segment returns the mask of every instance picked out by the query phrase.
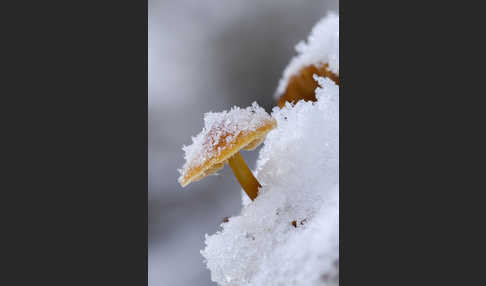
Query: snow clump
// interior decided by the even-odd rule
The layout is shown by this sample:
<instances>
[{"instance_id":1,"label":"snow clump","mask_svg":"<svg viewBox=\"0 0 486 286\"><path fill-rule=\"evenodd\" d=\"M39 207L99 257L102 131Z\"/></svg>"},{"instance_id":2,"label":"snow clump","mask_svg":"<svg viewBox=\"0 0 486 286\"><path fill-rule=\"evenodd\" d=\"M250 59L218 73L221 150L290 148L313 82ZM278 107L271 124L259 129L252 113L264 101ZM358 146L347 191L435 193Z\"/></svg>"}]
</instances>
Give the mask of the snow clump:
<instances>
[{"instance_id":1,"label":"snow clump","mask_svg":"<svg viewBox=\"0 0 486 286\"><path fill-rule=\"evenodd\" d=\"M246 285L250 286L271 285L338 285L339 261L339 183L338 178L339 148L339 88L331 79L314 76L320 85L316 90L316 102L300 101L294 105L288 104L283 108L274 107L272 115L277 121L277 128L268 133L263 147L260 151L255 174L261 186L258 197L252 202L246 197L241 214L231 218L221 225L222 229L212 236L206 235L206 247L201 252L211 273L212 280L223 286Z\"/></svg>"}]
</instances>

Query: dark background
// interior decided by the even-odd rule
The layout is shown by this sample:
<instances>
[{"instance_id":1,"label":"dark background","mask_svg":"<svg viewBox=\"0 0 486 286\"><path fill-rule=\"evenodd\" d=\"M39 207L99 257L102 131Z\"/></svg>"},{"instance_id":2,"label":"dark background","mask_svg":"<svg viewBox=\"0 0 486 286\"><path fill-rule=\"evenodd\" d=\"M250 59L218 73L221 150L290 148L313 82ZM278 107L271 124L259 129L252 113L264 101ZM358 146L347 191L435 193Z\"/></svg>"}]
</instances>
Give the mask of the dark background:
<instances>
[{"instance_id":1,"label":"dark background","mask_svg":"<svg viewBox=\"0 0 486 286\"><path fill-rule=\"evenodd\" d=\"M234 105L245 107L256 101L269 112L275 104L273 95L283 71L295 52L294 47L300 40L305 40L314 24L330 10L338 13L338 1L290 0L258 1L223 1L219 0L201 1L171 1L149 0L148 5L148 164L149 196L148 277L150 286L161 285L181 286L186 285L215 285L210 280L210 273L205 267L200 251L204 246L204 235L214 233L224 217L237 215L241 208L240 188L227 166L220 172L221 176L212 176L182 189L177 182L178 171L184 163L182 145L191 143L191 137L200 132L203 125L203 113L210 111L222 111ZM250 167L254 168L258 150L242 153Z\"/></svg>"}]
</instances>

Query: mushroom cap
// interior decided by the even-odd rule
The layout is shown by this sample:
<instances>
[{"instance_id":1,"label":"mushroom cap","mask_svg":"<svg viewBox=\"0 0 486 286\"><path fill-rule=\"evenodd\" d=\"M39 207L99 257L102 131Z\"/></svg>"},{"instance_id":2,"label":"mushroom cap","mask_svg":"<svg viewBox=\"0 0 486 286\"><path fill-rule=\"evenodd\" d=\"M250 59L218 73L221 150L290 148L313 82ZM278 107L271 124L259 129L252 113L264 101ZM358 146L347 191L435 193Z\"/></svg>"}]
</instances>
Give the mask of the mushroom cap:
<instances>
[{"instance_id":1,"label":"mushroom cap","mask_svg":"<svg viewBox=\"0 0 486 286\"><path fill-rule=\"evenodd\" d=\"M183 188L192 182L200 180L209 175L223 168L225 162L232 156L242 149L248 150L252 150L262 143L267 133L276 127L277 123L264 109L260 107L254 102L252 105L244 109L238 107L234 107L229 111L225 111L217 113L210 112L205 114L204 118L205 124L204 128L197 136L192 138L193 142L190 146L184 146L185 156L186 161L182 169L179 171L181 175L178 180Z\"/></svg>"},{"instance_id":2,"label":"mushroom cap","mask_svg":"<svg viewBox=\"0 0 486 286\"><path fill-rule=\"evenodd\" d=\"M295 103L300 100L313 101L317 101L315 94L315 90L318 86L317 81L314 80L313 75L315 74L322 77L327 77L334 81L339 86L339 76L335 74L329 69L328 63L320 65L310 65L301 69L298 73L291 76L284 92L278 99L278 105L281 109L285 104L286 102Z\"/></svg>"},{"instance_id":3,"label":"mushroom cap","mask_svg":"<svg viewBox=\"0 0 486 286\"><path fill-rule=\"evenodd\" d=\"M293 57L285 69L278 85L275 96L281 108L287 102L295 102L299 100L315 100L314 92L317 84L313 79L313 73L319 76L331 78L335 83L339 85L339 15L331 13L319 21L313 28L306 41L301 41L295 48L298 54Z\"/></svg>"}]
</instances>

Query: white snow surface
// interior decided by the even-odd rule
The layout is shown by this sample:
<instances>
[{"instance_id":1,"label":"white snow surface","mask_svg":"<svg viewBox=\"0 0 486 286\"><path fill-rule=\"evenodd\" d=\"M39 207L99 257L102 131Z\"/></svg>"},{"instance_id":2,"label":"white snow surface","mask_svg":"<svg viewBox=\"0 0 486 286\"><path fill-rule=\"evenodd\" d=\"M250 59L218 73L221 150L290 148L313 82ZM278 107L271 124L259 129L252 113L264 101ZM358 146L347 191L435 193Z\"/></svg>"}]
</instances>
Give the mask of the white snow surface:
<instances>
[{"instance_id":1,"label":"white snow surface","mask_svg":"<svg viewBox=\"0 0 486 286\"><path fill-rule=\"evenodd\" d=\"M206 247L201 252L211 273L212 280L223 286L250 285L338 285L339 261L338 205L339 199L338 165L339 161L339 124L338 120L339 88L332 80L314 76L320 86L316 90L317 102L300 101L295 105L288 104L282 109L274 108L272 114L277 121L277 127L268 133L263 147L260 151L255 174L262 186L257 198L252 202L244 195L244 204L240 215L233 217L221 225L221 230L210 236L206 235ZM291 224L296 220L296 228Z\"/></svg>"},{"instance_id":2,"label":"white snow surface","mask_svg":"<svg viewBox=\"0 0 486 286\"><path fill-rule=\"evenodd\" d=\"M304 41L299 42L295 47L297 54L290 62L288 66L286 67L280 80L275 94L275 98L279 98L286 89L289 79L303 68L310 65L318 66L322 64L329 64L329 69L338 76L339 74L339 16L334 13L329 13L326 17L322 18L313 28L306 42Z\"/></svg>"},{"instance_id":3,"label":"white snow surface","mask_svg":"<svg viewBox=\"0 0 486 286\"><path fill-rule=\"evenodd\" d=\"M266 124L271 120L271 116L261 107L254 101L252 105L246 108L242 108L235 106L228 111L216 112L208 112L204 114L204 128L198 135L192 138L192 144L188 146L183 146L185 162L184 166L178 170L181 175L178 180L181 182L184 175L189 169L200 165L210 158L219 154L221 147L215 148L221 140L225 140L229 146L236 140L236 136L243 132L253 131Z\"/></svg>"}]
</instances>

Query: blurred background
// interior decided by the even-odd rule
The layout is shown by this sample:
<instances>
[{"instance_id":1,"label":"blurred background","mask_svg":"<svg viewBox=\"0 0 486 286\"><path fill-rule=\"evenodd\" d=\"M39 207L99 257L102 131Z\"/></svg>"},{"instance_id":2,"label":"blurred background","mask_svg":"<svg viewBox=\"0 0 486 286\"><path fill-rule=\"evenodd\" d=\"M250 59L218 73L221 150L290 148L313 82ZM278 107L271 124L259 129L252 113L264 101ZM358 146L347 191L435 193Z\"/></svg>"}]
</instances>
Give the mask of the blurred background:
<instances>
[{"instance_id":1,"label":"blurred background","mask_svg":"<svg viewBox=\"0 0 486 286\"><path fill-rule=\"evenodd\" d=\"M273 95L284 68L295 54L294 45L305 39L315 23L329 11L338 11L338 0L242 0L238 1L208 0L181 0L177 1L149 0L148 4L148 132L149 136L148 153L149 187L148 280L150 286L216 285L211 280L199 251L204 248L204 236L215 232L224 218L238 214L241 209L240 187L227 166L221 171L219 176L212 176L182 189L177 182L178 171L184 163L182 145L189 145L193 136L200 132L203 126L203 113L210 111L222 111L234 105L245 107L256 101L269 112L275 104ZM251 152L242 152L250 168L254 168L259 149Z\"/></svg>"}]
</instances>

